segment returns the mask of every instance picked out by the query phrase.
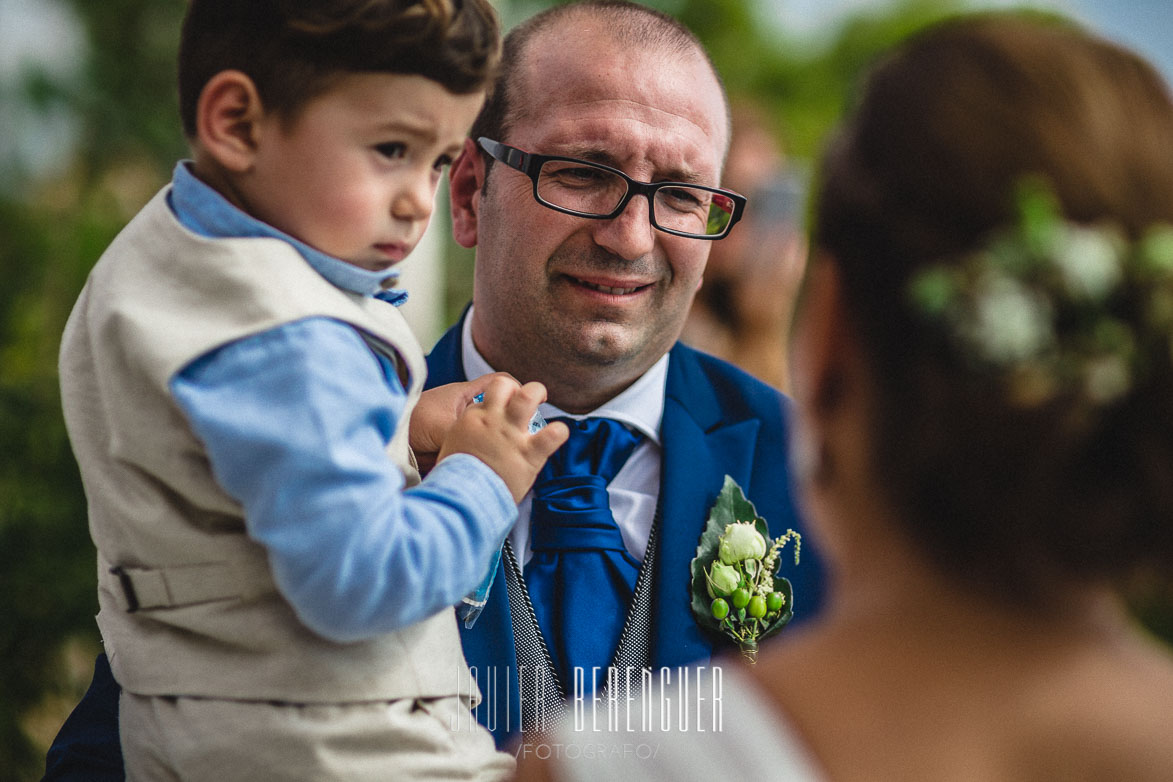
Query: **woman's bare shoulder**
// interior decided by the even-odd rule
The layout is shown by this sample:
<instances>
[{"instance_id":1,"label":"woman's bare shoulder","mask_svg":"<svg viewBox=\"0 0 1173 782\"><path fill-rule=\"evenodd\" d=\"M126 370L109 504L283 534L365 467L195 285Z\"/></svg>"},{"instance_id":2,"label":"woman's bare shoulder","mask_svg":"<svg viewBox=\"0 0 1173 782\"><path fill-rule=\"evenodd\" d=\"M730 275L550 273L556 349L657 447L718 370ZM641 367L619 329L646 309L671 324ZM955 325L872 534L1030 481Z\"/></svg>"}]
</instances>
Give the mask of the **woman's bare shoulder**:
<instances>
[{"instance_id":1,"label":"woman's bare shoulder","mask_svg":"<svg viewBox=\"0 0 1173 782\"><path fill-rule=\"evenodd\" d=\"M1055 670L1053 682L1044 678L1031 694L1034 718L1026 722L1017 756L1024 763L1050 778L1156 780L1173 780L1173 650L1149 639L1132 639L1108 653L1072 662L1068 670Z\"/></svg>"}]
</instances>

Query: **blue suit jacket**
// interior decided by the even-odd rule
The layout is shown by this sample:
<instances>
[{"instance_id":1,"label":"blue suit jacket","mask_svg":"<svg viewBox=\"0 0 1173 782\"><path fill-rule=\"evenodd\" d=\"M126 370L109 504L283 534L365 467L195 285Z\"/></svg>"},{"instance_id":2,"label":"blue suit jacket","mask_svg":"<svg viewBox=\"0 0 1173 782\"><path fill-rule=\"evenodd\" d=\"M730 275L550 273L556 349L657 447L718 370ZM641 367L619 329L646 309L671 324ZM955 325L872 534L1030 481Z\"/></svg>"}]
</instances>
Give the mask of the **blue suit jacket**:
<instances>
[{"instance_id":1,"label":"blue suit jacket","mask_svg":"<svg viewBox=\"0 0 1173 782\"><path fill-rule=\"evenodd\" d=\"M738 483L775 535L792 528L805 536L801 564L796 568L783 557L782 572L794 585L795 623L809 619L822 606L823 572L796 508L786 462L789 401L775 390L728 364L677 342L670 353L662 427L661 516L653 591L651 661L654 668L693 665L730 646L701 632L691 613L690 566L710 510L728 474ZM472 629L461 628L464 652L487 698L476 711L478 720L492 731L499 746L519 730L521 709L515 677L506 688L505 676L517 676L518 666L509 604L501 562L485 608ZM428 356L428 387L465 380L461 357L461 324L455 325L439 341Z\"/></svg>"},{"instance_id":2,"label":"blue suit jacket","mask_svg":"<svg viewBox=\"0 0 1173 782\"><path fill-rule=\"evenodd\" d=\"M805 535L801 566L782 570L794 586L795 623L811 618L823 603L823 572L795 506L786 461L788 403L778 392L728 364L678 343L671 351L662 426L661 528L653 594L651 660L654 667L676 667L704 661L723 648L718 640L701 633L690 612L689 568L709 512L727 474L737 481L775 535L792 528ZM47 758L46 781L120 782L124 778L118 730L117 705L119 690L103 654L97 661L93 683L55 739ZM476 671L483 691L492 686L495 671L497 684L476 715L502 746L521 726L516 680L505 688L505 676L517 676L517 659L502 564L485 609L472 629L461 628L463 646L469 665ZM465 380L461 357L460 322L442 337L428 357L428 387Z\"/></svg>"}]
</instances>

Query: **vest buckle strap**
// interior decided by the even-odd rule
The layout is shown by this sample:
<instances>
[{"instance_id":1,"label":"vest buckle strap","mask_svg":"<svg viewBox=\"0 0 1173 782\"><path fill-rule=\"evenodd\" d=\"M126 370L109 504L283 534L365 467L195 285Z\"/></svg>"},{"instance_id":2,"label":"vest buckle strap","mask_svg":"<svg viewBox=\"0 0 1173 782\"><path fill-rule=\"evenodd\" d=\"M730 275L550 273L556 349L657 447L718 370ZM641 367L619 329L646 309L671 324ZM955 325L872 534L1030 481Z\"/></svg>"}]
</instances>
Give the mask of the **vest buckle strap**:
<instances>
[{"instance_id":1,"label":"vest buckle strap","mask_svg":"<svg viewBox=\"0 0 1173 782\"><path fill-rule=\"evenodd\" d=\"M246 563L232 563L222 561L158 567L112 566L107 562L99 569L100 585L117 600L119 608L129 613L154 609L179 608L196 604L235 599L247 599L273 592L275 588L267 572L252 572Z\"/></svg>"},{"instance_id":2,"label":"vest buckle strap","mask_svg":"<svg viewBox=\"0 0 1173 782\"><path fill-rule=\"evenodd\" d=\"M117 577L121 587L126 603L126 612L133 613L139 609L140 604L134 588L133 580L121 565L109 569L110 573Z\"/></svg>"}]
</instances>

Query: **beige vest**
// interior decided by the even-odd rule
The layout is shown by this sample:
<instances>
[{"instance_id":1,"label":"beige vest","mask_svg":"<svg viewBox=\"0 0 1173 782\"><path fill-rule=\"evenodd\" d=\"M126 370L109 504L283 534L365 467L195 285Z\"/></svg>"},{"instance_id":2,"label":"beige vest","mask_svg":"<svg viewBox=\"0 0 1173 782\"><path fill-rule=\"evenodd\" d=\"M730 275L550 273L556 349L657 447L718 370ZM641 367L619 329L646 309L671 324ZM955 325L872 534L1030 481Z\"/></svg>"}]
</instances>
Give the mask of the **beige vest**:
<instances>
[{"instance_id":1,"label":"beige vest","mask_svg":"<svg viewBox=\"0 0 1173 782\"><path fill-rule=\"evenodd\" d=\"M100 628L116 679L131 692L307 702L333 702L469 694L474 691L460 647L454 612L447 610L410 627L363 642L340 644L321 638L302 625L274 585L263 548L246 537L242 509L214 480L203 445L190 430L167 388L174 374L195 358L227 342L302 318L322 315L354 325L372 346L394 357L408 389L408 406L388 450L388 469L402 468L411 484L418 481L407 443L407 416L419 396L425 373L423 354L401 315L387 303L340 290L316 273L290 245L277 239L207 239L179 225L165 201L165 189L120 234L95 266L66 326L59 366L65 418L88 498L90 531L98 549Z\"/></svg>"}]
</instances>

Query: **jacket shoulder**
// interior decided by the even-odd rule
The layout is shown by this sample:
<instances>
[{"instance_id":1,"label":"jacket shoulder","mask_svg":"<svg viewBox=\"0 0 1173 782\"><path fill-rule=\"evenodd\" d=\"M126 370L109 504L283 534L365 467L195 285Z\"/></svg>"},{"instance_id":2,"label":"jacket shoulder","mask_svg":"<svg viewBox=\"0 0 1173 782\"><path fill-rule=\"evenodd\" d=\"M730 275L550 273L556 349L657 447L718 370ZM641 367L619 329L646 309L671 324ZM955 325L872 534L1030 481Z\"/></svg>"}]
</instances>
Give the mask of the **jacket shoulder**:
<instances>
[{"instance_id":1,"label":"jacket shoulder","mask_svg":"<svg viewBox=\"0 0 1173 782\"><path fill-rule=\"evenodd\" d=\"M774 422L782 426L790 414L791 400L780 391L726 361L678 342L670 353L670 378L668 395L682 401L707 389L711 390L714 402L729 414L738 417L757 417L768 423Z\"/></svg>"}]
</instances>

